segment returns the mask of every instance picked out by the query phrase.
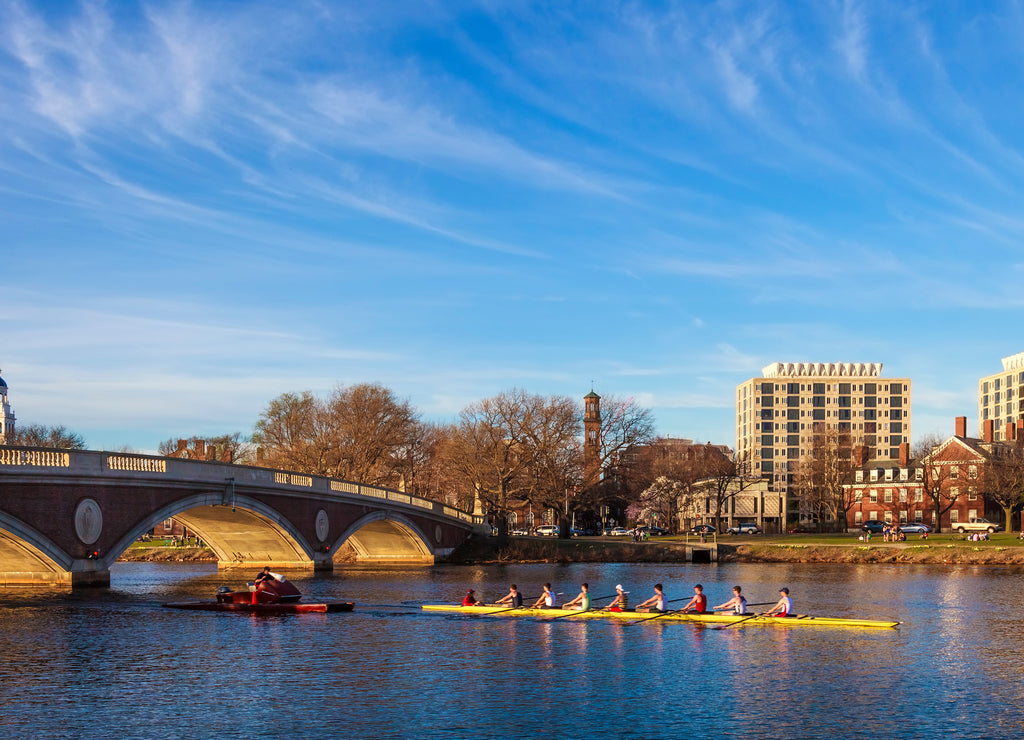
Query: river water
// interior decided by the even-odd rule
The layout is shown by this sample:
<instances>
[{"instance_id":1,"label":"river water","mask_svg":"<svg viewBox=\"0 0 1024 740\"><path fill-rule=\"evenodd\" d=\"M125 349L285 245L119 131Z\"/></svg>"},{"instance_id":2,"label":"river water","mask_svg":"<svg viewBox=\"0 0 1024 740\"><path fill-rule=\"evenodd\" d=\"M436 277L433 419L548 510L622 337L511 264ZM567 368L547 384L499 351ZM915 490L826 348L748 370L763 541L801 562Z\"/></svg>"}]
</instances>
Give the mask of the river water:
<instances>
[{"instance_id":1,"label":"river water","mask_svg":"<svg viewBox=\"0 0 1024 740\"><path fill-rule=\"evenodd\" d=\"M217 572L212 565L116 564L109 590L68 592L0 590L0 733L7 737L142 738L280 737L563 738L821 737L845 738L1024 737L1024 682L1021 678L1024 572L1018 568L857 565L698 565L610 564L401 567L342 566L333 575L289 574L309 600L355 600L354 613L266 617L163 609L161 602L212 599L218 585L240 586L255 573ZM902 620L896 630L752 627L712 630L696 625L655 621L634 626L603 620L493 618L421 613L419 604L459 600L467 587L492 600L515 581L529 597L547 580L570 599L587 580L596 596L612 595L616 582L625 585L634 603L652 594L651 585L661 580L670 599L691 595L693 583L703 582L713 605L731 597L731 586L740 583L751 602L774 601L779 586L789 586L798 612Z\"/></svg>"}]
</instances>

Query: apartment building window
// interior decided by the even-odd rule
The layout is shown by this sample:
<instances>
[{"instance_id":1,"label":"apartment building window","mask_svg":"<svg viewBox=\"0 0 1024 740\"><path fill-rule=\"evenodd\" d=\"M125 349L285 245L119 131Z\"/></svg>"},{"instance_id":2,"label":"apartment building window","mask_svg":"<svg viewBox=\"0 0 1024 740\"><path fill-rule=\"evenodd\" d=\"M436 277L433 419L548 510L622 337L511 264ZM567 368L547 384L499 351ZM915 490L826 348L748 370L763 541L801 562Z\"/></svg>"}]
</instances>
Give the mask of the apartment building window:
<instances>
[{"instance_id":1,"label":"apartment building window","mask_svg":"<svg viewBox=\"0 0 1024 740\"><path fill-rule=\"evenodd\" d=\"M978 497L976 488L973 486L968 487L968 500L971 501L977 500Z\"/></svg>"},{"instance_id":2,"label":"apartment building window","mask_svg":"<svg viewBox=\"0 0 1024 740\"><path fill-rule=\"evenodd\" d=\"M917 481L923 480L923 468L917 468L915 471L915 480L919 480Z\"/></svg>"},{"instance_id":3,"label":"apartment building window","mask_svg":"<svg viewBox=\"0 0 1024 740\"><path fill-rule=\"evenodd\" d=\"M887 503L892 503L893 499L893 494L892 489L884 489L884 501Z\"/></svg>"},{"instance_id":4,"label":"apartment building window","mask_svg":"<svg viewBox=\"0 0 1024 740\"><path fill-rule=\"evenodd\" d=\"M968 470L968 474L970 479L977 479L978 475L977 466L975 465L970 465Z\"/></svg>"},{"instance_id":5,"label":"apartment building window","mask_svg":"<svg viewBox=\"0 0 1024 740\"><path fill-rule=\"evenodd\" d=\"M969 509L968 512L968 521L973 521L971 520L977 519L977 510L975 509Z\"/></svg>"},{"instance_id":6,"label":"apartment building window","mask_svg":"<svg viewBox=\"0 0 1024 740\"><path fill-rule=\"evenodd\" d=\"M915 522L921 523L923 518L922 513L920 510L918 510L914 512Z\"/></svg>"},{"instance_id":7,"label":"apartment building window","mask_svg":"<svg viewBox=\"0 0 1024 740\"><path fill-rule=\"evenodd\" d=\"M950 498L955 499L959 497L960 493L959 487L954 486L950 488Z\"/></svg>"},{"instance_id":8,"label":"apartment building window","mask_svg":"<svg viewBox=\"0 0 1024 740\"><path fill-rule=\"evenodd\" d=\"M899 488L899 503L907 503L908 499L908 494L907 489L903 488Z\"/></svg>"},{"instance_id":9,"label":"apartment building window","mask_svg":"<svg viewBox=\"0 0 1024 740\"><path fill-rule=\"evenodd\" d=\"M958 512L955 508L950 511L950 520L951 524L955 524L959 521Z\"/></svg>"},{"instance_id":10,"label":"apartment building window","mask_svg":"<svg viewBox=\"0 0 1024 740\"><path fill-rule=\"evenodd\" d=\"M892 517L892 512L890 511L885 511L884 514L884 520L887 524L891 524L893 520Z\"/></svg>"},{"instance_id":11,"label":"apartment building window","mask_svg":"<svg viewBox=\"0 0 1024 740\"><path fill-rule=\"evenodd\" d=\"M861 524L863 520L863 513L860 511L856 511L855 514L855 524Z\"/></svg>"},{"instance_id":12,"label":"apartment building window","mask_svg":"<svg viewBox=\"0 0 1024 740\"><path fill-rule=\"evenodd\" d=\"M914 500L917 504L923 502L923 491L919 489L915 491Z\"/></svg>"},{"instance_id":13,"label":"apartment building window","mask_svg":"<svg viewBox=\"0 0 1024 740\"><path fill-rule=\"evenodd\" d=\"M878 501L878 495L876 489L869 489L869 503L876 504Z\"/></svg>"},{"instance_id":14,"label":"apartment building window","mask_svg":"<svg viewBox=\"0 0 1024 740\"><path fill-rule=\"evenodd\" d=\"M955 465L950 466L949 476L950 480L955 480L959 478L959 466Z\"/></svg>"}]
</instances>

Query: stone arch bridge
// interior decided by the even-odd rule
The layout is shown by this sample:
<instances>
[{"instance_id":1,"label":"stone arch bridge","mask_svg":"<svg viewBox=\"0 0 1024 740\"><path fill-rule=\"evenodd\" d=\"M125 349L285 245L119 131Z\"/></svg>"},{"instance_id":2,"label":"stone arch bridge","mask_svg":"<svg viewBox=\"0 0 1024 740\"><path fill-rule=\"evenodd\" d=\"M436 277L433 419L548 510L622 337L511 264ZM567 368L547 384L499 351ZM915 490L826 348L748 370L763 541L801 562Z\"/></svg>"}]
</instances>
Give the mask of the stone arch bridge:
<instances>
[{"instance_id":1,"label":"stone arch bridge","mask_svg":"<svg viewBox=\"0 0 1024 740\"><path fill-rule=\"evenodd\" d=\"M53 584L78 585L109 585L109 567L136 540L160 522L173 517L201 537L215 553L220 567L265 565L330 570L340 545L349 543L360 560L407 563L431 563L446 557L473 532L490 532L482 518L439 503L392 490L338 480L255 467L132 454L0 447L0 585Z\"/></svg>"}]
</instances>

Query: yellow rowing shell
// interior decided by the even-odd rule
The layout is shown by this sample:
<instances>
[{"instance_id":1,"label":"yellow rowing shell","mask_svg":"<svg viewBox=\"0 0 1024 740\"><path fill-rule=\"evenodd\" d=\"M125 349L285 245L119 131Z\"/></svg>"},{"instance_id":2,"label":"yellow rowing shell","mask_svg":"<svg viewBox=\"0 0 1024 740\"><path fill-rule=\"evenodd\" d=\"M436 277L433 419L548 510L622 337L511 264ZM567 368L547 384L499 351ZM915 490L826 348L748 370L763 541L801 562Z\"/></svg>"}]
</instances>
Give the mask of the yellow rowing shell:
<instances>
[{"instance_id":1,"label":"yellow rowing shell","mask_svg":"<svg viewBox=\"0 0 1024 740\"><path fill-rule=\"evenodd\" d=\"M584 612L554 608L547 609L495 607L490 606L432 605L422 605L423 611L455 613L484 616L534 617L547 618L564 617L568 619L601 618L630 621L650 619L651 623L660 622L684 622L723 625L740 624L744 626L770 625L775 626L813 626L869 628L895 628L901 622L802 615L793 615L785 617L754 615L738 615L727 613L707 613L703 614L668 612L661 615L647 612L593 610Z\"/></svg>"}]
</instances>

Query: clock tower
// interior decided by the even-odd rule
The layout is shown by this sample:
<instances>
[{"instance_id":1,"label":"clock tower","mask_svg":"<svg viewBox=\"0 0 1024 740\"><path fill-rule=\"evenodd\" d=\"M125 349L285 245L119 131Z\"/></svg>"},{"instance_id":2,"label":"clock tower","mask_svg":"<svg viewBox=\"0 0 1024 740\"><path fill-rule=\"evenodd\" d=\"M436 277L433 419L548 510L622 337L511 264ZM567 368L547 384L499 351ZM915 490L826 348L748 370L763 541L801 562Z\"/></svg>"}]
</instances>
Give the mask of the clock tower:
<instances>
[{"instance_id":1,"label":"clock tower","mask_svg":"<svg viewBox=\"0 0 1024 740\"><path fill-rule=\"evenodd\" d=\"M584 487L588 487L599 482L601 475L601 425L600 396L592 390L584 398L584 431L585 435L584 446Z\"/></svg>"}]
</instances>

